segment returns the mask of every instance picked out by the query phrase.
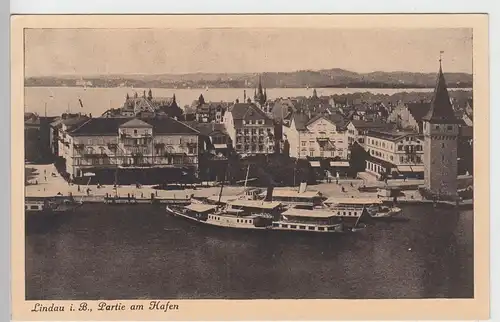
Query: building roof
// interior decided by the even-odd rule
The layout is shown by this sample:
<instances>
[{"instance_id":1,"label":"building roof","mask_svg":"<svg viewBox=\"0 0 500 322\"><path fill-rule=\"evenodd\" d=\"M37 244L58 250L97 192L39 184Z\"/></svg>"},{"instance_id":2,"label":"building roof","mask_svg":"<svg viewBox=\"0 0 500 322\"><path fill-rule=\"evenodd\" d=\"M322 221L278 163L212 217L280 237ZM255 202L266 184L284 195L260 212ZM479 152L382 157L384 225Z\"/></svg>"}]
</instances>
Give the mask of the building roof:
<instances>
[{"instance_id":1,"label":"building roof","mask_svg":"<svg viewBox=\"0 0 500 322\"><path fill-rule=\"evenodd\" d=\"M473 136L473 127L471 126L461 126L460 129L460 136L465 137L472 138Z\"/></svg>"},{"instance_id":2,"label":"building roof","mask_svg":"<svg viewBox=\"0 0 500 322\"><path fill-rule=\"evenodd\" d=\"M412 103L407 103L406 105L409 111L412 116L417 122L421 122L423 118L429 111L431 104L428 102L414 102Z\"/></svg>"},{"instance_id":3,"label":"building roof","mask_svg":"<svg viewBox=\"0 0 500 322\"><path fill-rule=\"evenodd\" d=\"M182 122L185 124L195 129L200 132L200 134L204 135L209 136L219 133L221 133L225 135L228 135L224 124L214 123L200 123L196 121L190 121L186 122Z\"/></svg>"},{"instance_id":4,"label":"building roof","mask_svg":"<svg viewBox=\"0 0 500 322\"><path fill-rule=\"evenodd\" d=\"M243 120L248 121L264 120L265 124L269 126L273 124L272 120L260 109L256 105L252 103L235 103L229 111L232 115L234 122L235 126L241 126Z\"/></svg>"},{"instance_id":5,"label":"building roof","mask_svg":"<svg viewBox=\"0 0 500 322\"><path fill-rule=\"evenodd\" d=\"M307 115L306 114L298 113L293 113L291 116L291 121L293 120L294 123L297 130L306 130L306 124L307 124L309 119Z\"/></svg>"},{"instance_id":6,"label":"building roof","mask_svg":"<svg viewBox=\"0 0 500 322\"><path fill-rule=\"evenodd\" d=\"M149 124L136 118L133 119L124 123L119 126L122 128L150 128L153 126Z\"/></svg>"},{"instance_id":7,"label":"building roof","mask_svg":"<svg viewBox=\"0 0 500 322\"><path fill-rule=\"evenodd\" d=\"M364 120L351 120L350 123L355 127L358 129L391 129L393 126L393 124L382 122L376 122L378 121L372 122L368 122Z\"/></svg>"},{"instance_id":8,"label":"building roof","mask_svg":"<svg viewBox=\"0 0 500 322\"><path fill-rule=\"evenodd\" d=\"M386 130L388 131L380 130L370 130L367 135L368 136L382 139L392 141L396 141L409 135L415 136L424 138L423 137L423 135L415 132L406 131L402 131L392 130L393 131Z\"/></svg>"},{"instance_id":9,"label":"building roof","mask_svg":"<svg viewBox=\"0 0 500 322\"><path fill-rule=\"evenodd\" d=\"M451 104L449 94L447 88L445 79L443 74L441 64L440 66L435 89L434 94L429 111L422 119L431 123L445 123L454 124L459 123L455 116L453 108Z\"/></svg>"},{"instance_id":10,"label":"building roof","mask_svg":"<svg viewBox=\"0 0 500 322\"><path fill-rule=\"evenodd\" d=\"M71 134L80 136L93 135L117 135L119 127L137 118L92 118L79 126L71 132ZM140 120L140 121L148 124L153 127L153 134L198 134L199 132L191 127L181 122L169 117L164 117L162 118L153 118Z\"/></svg>"}]
</instances>

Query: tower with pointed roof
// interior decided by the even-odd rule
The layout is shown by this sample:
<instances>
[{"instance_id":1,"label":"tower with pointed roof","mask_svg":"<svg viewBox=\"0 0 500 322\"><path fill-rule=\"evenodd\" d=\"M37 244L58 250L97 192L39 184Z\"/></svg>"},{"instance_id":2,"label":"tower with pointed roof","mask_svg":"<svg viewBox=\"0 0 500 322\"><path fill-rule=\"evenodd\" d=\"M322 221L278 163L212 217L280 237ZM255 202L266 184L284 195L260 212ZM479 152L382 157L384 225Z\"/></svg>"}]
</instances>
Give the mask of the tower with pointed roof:
<instances>
[{"instance_id":1,"label":"tower with pointed roof","mask_svg":"<svg viewBox=\"0 0 500 322\"><path fill-rule=\"evenodd\" d=\"M259 76L259 80L258 87L255 94L254 99L254 101L262 106L266 103L266 96L263 89L262 85L261 76Z\"/></svg>"},{"instance_id":2,"label":"tower with pointed roof","mask_svg":"<svg viewBox=\"0 0 500 322\"><path fill-rule=\"evenodd\" d=\"M429 111L423 118L424 148L424 186L426 190L436 197L451 197L456 198L457 194L457 142L459 131L459 125L450 101L445 79L442 70L441 57L439 63L440 65L434 94Z\"/></svg>"}]
</instances>

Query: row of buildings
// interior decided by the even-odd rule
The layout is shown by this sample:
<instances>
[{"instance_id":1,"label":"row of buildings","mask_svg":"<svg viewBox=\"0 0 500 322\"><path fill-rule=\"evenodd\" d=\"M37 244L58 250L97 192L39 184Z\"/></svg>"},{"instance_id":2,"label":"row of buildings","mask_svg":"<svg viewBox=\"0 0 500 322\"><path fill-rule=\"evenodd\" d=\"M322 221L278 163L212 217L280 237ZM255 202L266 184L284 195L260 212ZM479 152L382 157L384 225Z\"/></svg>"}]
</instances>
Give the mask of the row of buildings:
<instances>
[{"instance_id":1,"label":"row of buildings","mask_svg":"<svg viewBox=\"0 0 500 322\"><path fill-rule=\"evenodd\" d=\"M260 81L252 100L243 92L243 102L205 102L203 95L191 105L191 109L182 113L175 98L154 98L151 91L142 95L127 96L122 107L106 111L99 117L65 114L51 122L48 143L51 153L64 162L64 168L70 179L82 178L86 171L96 172L105 177L115 177L124 173L140 172L142 177L137 181L145 182L145 178L156 178L160 175L177 176L196 176L199 172L201 158L207 154L214 158L224 159L231 150L242 156L261 154L283 153L295 158L309 159L312 166L318 166L318 160L331 159L331 166L338 171L351 166L351 151L355 144L366 150L365 171L378 177L401 174L419 177L424 177L426 157L435 158L434 150L436 143L444 149L449 146L457 146L446 156L457 159L472 152L472 100L468 101L464 109L458 110L451 105L443 74L440 69L433 99L429 102L386 104L382 102L352 102L336 97L318 97L314 89L312 97L269 101ZM436 129L429 130L426 125L436 112L443 110L443 136L436 136ZM26 129L33 132L33 126L35 115L25 118ZM442 142L442 138L453 138L457 145Z\"/></svg>"}]
</instances>

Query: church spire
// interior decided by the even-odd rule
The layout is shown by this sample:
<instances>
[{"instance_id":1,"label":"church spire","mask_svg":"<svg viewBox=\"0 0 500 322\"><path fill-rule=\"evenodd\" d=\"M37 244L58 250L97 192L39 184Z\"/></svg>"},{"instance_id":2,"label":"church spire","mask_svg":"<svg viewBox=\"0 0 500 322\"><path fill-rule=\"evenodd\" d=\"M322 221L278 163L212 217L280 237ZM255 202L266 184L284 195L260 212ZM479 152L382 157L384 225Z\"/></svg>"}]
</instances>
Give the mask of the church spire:
<instances>
[{"instance_id":1,"label":"church spire","mask_svg":"<svg viewBox=\"0 0 500 322\"><path fill-rule=\"evenodd\" d=\"M449 94L447 89L446 82L442 69L442 61L441 54L444 52L441 52L439 62L439 70L435 89L434 94L429 111L422 119L431 123L436 123L455 124L459 122L456 118L455 113L451 104Z\"/></svg>"}]
</instances>

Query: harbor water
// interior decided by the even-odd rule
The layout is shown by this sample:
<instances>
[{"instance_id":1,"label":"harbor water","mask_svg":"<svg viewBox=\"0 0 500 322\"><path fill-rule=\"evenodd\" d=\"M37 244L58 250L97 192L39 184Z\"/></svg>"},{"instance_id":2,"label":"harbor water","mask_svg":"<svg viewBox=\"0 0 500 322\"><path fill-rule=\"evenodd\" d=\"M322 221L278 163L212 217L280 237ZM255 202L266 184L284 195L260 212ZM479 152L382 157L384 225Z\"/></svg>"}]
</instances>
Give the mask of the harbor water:
<instances>
[{"instance_id":1,"label":"harbor water","mask_svg":"<svg viewBox=\"0 0 500 322\"><path fill-rule=\"evenodd\" d=\"M302 234L271 232L252 233L244 231L201 226L167 215L162 205L116 205L86 204L71 213L55 217L40 217L36 214L27 214L26 243L26 300L160 299L296 299L300 298L337 299L454 298L473 298L473 210L464 211L436 209L428 205L403 205L403 215L408 221L371 223L365 230L352 234Z\"/></svg>"}]
</instances>

